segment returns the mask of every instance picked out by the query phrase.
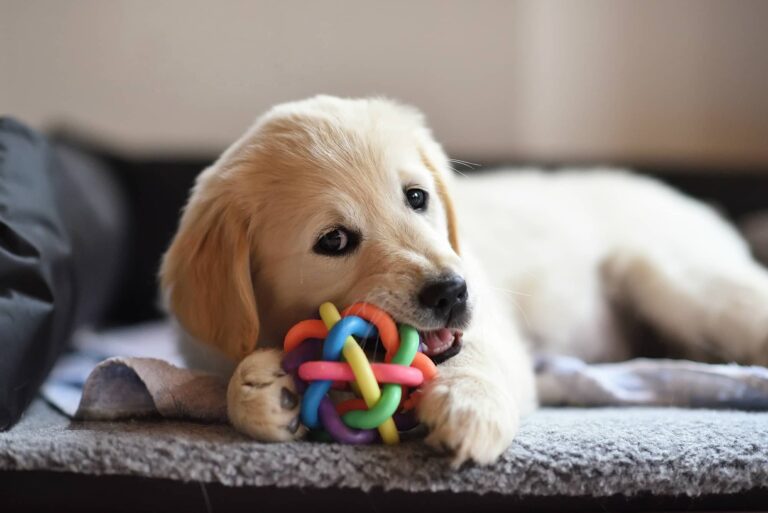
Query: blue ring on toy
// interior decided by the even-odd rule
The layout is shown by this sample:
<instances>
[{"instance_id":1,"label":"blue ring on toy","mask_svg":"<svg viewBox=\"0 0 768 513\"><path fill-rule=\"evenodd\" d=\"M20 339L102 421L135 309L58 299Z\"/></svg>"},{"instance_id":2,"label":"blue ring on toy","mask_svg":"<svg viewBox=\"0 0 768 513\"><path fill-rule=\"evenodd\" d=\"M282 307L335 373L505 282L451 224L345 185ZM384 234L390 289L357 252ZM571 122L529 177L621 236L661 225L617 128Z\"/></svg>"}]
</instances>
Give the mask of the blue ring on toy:
<instances>
[{"instance_id":1,"label":"blue ring on toy","mask_svg":"<svg viewBox=\"0 0 768 513\"><path fill-rule=\"evenodd\" d=\"M323 344L322 358L326 361L337 361L341 358L343 346L349 336L355 336L366 338L376 335L377 331L374 325L357 316L347 316L338 321L329 332ZM301 409L301 422L310 429L316 429L321 427L319 416L320 403L329 391L333 382L329 380L319 380L311 383L303 395Z\"/></svg>"},{"instance_id":2,"label":"blue ring on toy","mask_svg":"<svg viewBox=\"0 0 768 513\"><path fill-rule=\"evenodd\" d=\"M347 316L338 321L329 332L324 342L323 347L322 358L327 361L338 361L341 356L342 350L348 336L357 336L361 338L366 338L371 337L377 334L377 329L374 325L359 317L355 316Z\"/></svg>"}]
</instances>

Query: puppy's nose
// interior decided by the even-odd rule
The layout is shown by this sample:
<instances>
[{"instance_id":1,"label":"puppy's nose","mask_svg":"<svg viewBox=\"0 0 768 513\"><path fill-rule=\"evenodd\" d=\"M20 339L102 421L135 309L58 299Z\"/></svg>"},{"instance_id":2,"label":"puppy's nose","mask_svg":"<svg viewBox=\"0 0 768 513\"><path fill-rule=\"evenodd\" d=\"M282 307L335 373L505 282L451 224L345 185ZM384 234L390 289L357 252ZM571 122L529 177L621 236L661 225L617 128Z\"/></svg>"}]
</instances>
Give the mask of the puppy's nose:
<instances>
[{"instance_id":1,"label":"puppy's nose","mask_svg":"<svg viewBox=\"0 0 768 513\"><path fill-rule=\"evenodd\" d=\"M467 286L465 281L461 276L455 275L450 275L427 283L421 290L418 295L418 299L422 306L431 309L437 317L449 317L452 312L466 308L467 295Z\"/></svg>"}]
</instances>

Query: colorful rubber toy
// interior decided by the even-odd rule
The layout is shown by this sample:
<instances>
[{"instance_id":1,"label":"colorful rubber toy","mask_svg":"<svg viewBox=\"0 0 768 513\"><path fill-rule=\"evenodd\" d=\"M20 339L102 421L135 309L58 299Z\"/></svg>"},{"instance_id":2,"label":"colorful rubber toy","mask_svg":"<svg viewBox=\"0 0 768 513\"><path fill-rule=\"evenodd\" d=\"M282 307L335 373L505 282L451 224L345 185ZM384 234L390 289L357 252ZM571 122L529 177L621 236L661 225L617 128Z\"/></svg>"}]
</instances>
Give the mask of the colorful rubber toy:
<instances>
[{"instance_id":1,"label":"colorful rubber toy","mask_svg":"<svg viewBox=\"0 0 768 513\"><path fill-rule=\"evenodd\" d=\"M427 356L419 352L419 334L413 327L406 325L397 326L388 314L375 306L365 303L354 304L340 314L332 303L324 303L319 309L321 320L305 320L293 326L285 336L283 368L295 377L299 392L303 394L300 417L303 424L313 431L324 431L335 441L351 444L363 444L375 442L378 434L385 444L397 444L400 439L399 430L404 431L416 425L413 409L419 398L417 388L433 378L437 372L435 365ZM353 336L367 338L378 335L385 350L385 363L370 363L362 349ZM332 387L352 390L359 397L334 404L327 395Z\"/></svg>"}]
</instances>

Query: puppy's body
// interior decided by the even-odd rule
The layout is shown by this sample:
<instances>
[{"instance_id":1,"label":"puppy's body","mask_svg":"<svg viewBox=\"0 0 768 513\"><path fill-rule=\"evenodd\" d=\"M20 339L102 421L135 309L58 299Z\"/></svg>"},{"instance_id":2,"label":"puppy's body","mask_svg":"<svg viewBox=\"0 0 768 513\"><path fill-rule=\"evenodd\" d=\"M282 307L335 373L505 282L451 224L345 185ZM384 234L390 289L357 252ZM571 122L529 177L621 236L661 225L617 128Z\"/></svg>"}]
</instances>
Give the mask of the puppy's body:
<instances>
[{"instance_id":1,"label":"puppy's body","mask_svg":"<svg viewBox=\"0 0 768 513\"><path fill-rule=\"evenodd\" d=\"M676 353L696 360L768 363L768 274L754 261L745 242L712 208L682 195L656 181L616 170L578 170L553 173L519 170L513 173L496 173L458 180L456 192L460 220L467 225L464 237L482 259L483 269L495 279L495 292L526 337L538 350L576 355L588 361L620 360L631 356L635 343L620 314L627 311L651 324L673 344Z\"/></svg>"},{"instance_id":2,"label":"puppy's body","mask_svg":"<svg viewBox=\"0 0 768 513\"><path fill-rule=\"evenodd\" d=\"M631 309L676 340L689 356L762 363L768 340L768 276L752 260L739 237L709 209L650 180L618 172L544 174L532 171L454 179L447 159L416 111L384 100L348 100L320 97L274 108L200 176L160 273L170 309L193 344L194 365L227 371L241 361L229 384L230 419L240 429L263 440L286 440L299 436L292 380L278 369L279 355L273 351L290 325L309 316L326 299L344 305L365 299L421 330L426 350L438 354L463 341L461 353L441 365L439 378L426 388L417 413L431 431L427 442L455 453L454 463L493 461L512 441L521 417L535 406L534 379L527 346L578 355L589 360L629 357L629 346L616 314L616 306Z\"/></svg>"}]
</instances>

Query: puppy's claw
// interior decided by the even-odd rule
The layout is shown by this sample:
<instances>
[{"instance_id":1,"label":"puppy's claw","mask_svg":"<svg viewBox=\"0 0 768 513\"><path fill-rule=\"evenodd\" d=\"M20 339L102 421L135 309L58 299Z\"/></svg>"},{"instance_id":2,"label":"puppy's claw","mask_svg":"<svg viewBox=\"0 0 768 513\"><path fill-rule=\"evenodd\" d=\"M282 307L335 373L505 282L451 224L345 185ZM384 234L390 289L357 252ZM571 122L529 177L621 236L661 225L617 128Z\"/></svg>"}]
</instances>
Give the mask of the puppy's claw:
<instances>
[{"instance_id":1,"label":"puppy's claw","mask_svg":"<svg viewBox=\"0 0 768 513\"><path fill-rule=\"evenodd\" d=\"M300 426L300 421L299 416L295 416L291 421L287 427L288 431L294 434L297 432Z\"/></svg>"},{"instance_id":2,"label":"puppy's claw","mask_svg":"<svg viewBox=\"0 0 768 513\"><path fill-rule=\"evenodd\" d=\"M299 402L297 394L296 394L284 386L281 390L281 394L280 403L282 408L288 410L293 410L297 406Z\"/></svg>"}]
</instances>

